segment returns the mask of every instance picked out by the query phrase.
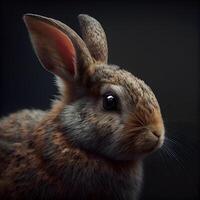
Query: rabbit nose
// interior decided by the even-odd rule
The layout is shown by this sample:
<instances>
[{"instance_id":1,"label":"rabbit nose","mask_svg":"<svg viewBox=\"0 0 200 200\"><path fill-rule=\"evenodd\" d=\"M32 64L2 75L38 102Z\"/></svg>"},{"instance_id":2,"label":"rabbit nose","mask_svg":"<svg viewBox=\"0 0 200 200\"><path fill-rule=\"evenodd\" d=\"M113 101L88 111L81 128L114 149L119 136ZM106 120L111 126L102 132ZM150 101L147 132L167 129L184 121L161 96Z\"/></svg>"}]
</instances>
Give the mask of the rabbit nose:
<instances>
[{"instance_id":1,"label":"rabbit nose","mask_svg":"<svg viewBox=\"0 0 200 200\"><path fill-rule=\"evenodd\" d=\"M155 136L159 138L163 135L164 135L164 129L155 130L151 130L150 128L151 133Z\"/></svg>"},{"instance_id":2,"label":"rabbit nose","mask_svg":"<svg viewBox=\"0 0 200 200\"><path fill-rule=\"evenodd\" d=\"M156 130L152 131L151 131L153 135L157 136L158 137L162 136L160 135L162 134L158 131L154 131Z\"/></svg>"},{"instance_id":3,"label":"rabbit nose","mask_svg":"<svg viewBox=\"0 0 200 200\"><path fill-rule=\"evenodd\" d=\"M157 130L155 130L151 131L153 135L157 137L158 139L157 148L159 148L163 145L165 137L165 132L164 127L163 129Z\"/></svg>"}]
</instances>

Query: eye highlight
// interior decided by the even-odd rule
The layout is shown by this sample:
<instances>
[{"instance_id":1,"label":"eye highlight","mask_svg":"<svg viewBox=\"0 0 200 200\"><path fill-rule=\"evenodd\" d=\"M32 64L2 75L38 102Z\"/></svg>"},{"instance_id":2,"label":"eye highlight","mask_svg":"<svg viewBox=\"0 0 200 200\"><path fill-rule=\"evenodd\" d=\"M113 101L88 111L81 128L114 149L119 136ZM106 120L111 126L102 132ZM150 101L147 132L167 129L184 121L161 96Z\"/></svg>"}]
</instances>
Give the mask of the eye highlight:
<instances>
[{"instance_id":1,"label":"eye highlight","mask_svg":"<svg viewBox=\"0 0 200 200\"><path fill-rule=\"evenodd\" d=\"M103 96L103 108L108 111L114 111L118 110L118 98L116 97L117 96L111 93L105 93Z\"/></svg>"}]
</instances>

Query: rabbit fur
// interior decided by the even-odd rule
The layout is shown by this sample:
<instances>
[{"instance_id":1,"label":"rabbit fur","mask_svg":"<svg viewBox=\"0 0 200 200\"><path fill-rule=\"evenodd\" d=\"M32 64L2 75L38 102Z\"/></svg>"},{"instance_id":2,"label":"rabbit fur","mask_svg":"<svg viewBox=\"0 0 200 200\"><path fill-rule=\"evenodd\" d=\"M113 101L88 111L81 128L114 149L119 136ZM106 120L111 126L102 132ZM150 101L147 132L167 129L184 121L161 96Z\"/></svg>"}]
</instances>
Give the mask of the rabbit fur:
<instances>
[{"instance_id":1,"label":"rabbit fur","mask_svg":"<svg viewBox=\"0 0 200 200\"><path fill-rule=\"evenodd\" d=\"M164 138L164 126L159 105L153 92L143 81L118 66L108 64L108 51L106 35L100 23L95 19L87 15L79 15L78 19L81 27L82 38L68 26L57 20L33 14L25 14L24 19L35 52L43 67L55 75L60 94L58 98L53 102L51 109L47 111L35 110L22 110L0 119L0 199L56 199L111 200L137 200L140 192L142 183L142 161L145 156L162 146ZM109 92L117 98L117 110L104 110L103 103L104 94Z\"/></svg>"}]
</instances>

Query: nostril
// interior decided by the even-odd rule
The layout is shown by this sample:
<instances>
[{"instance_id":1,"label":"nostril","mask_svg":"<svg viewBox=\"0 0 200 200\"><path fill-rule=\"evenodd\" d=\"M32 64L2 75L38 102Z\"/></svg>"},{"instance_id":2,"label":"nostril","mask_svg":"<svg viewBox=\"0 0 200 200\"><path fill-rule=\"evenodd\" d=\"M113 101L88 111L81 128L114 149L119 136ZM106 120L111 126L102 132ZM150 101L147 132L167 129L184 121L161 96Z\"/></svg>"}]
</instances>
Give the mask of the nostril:
<instances>
[{"instance_id":1,"label":"nostril","mask_svg":"<svg viewBox=\"0 0 200 200\"><path fill-rule=\"evenodd\" d=\"M157 131L151 131L153 135L158 136L156 137L160 137L161 134Z\"/></svg>"}]
</instances>

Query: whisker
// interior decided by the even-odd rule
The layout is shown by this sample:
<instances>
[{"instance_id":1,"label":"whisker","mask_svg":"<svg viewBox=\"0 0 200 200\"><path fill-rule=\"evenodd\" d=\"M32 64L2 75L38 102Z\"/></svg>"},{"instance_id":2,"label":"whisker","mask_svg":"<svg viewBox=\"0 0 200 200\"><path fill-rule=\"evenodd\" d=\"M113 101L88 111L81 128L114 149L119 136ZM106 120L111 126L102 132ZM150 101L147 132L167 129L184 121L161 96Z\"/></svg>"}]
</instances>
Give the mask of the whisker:
<instances>
[{"instance_id":1,"label":"whisker","mask_svg":"<svg viewBox=\"0 0 200 200\"><path fill-rule=\"evenodd\" d=\"M171 160L175 160L179 165L178 166L184 170L185 170L184 163L179 159L177 154L170 148L165 144L167 143L165 143L162 148L163 148L163 149L169 157Z\"/></svg>"},{"instance_id":2,"label":"whisker","mask_svg":"<svg viewBox=\"0 0 200 200\"><path fill-rule=\"evenodd\" d=\"M177 141L171 138L167 138L167 136L165 139L168 143L168 147L171 144L172 147L176 147L172 149L175 150L173 151L177 153L177 151L183 155L183 156L189 160L190 160L191 155L195 152L193 151L197 151L196 150L195 148L188 147L190 146L184 144L184 145Z\"/></svg>"},{"instance_id":3,"label":"whisker","mask_svg":"<svg viewBox=\"0 0 200 200\"><path fill-rule=\"evenodd\" d=\"M173 139L169 138L166 137L163 145L161 149L163 153L163 155L168 156L168 158L177 163L179 164L177 165L172 164L170 167L173 168L173 174L177 176L177 172L176 167L180 167L178 168L182 170L178 172L180 173L182 171L181 175L184 176L184 177L188 183L187 184L191 185L192 188L194 193L198 194L198 191L196 183L194 183L194 178L196 177L191 177L192 173L190 168L187 164L186 166L187 162L188 164L188 160L191 161L191 155L187 154L186 153L185 149L185 145L184 145L177 141ZM187 156L187 161L185 158L185 153ZM183 160L183 156L184 154L184 158ZM181 154L181 158L180 156ZM192 162L189 162L190 163Z\"/></svg>"},{"instance_id":4,"label":"whisker","mask_svg":"<svg viewBox=\"0 0 200 200\"><path fill-rule=\"evenodd\" d=\"M158 152L160 156L162 161L163 161L164 165L168 172L169 165L167 161L166 155L163 149L161 148Z\"/></svg>"}]
</instances>

